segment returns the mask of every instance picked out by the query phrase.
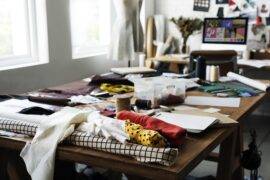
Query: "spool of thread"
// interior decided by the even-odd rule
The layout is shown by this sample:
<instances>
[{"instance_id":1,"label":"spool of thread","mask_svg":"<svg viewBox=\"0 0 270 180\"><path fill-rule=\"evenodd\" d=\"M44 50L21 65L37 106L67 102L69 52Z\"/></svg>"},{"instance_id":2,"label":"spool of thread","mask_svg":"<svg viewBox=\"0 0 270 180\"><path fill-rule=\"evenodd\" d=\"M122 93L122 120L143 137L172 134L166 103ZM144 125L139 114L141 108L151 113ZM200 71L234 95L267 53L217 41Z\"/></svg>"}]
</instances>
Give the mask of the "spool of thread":
<instances>
[{"instance_id":1,"label":"spool of thread","mask_svg":"<svg viewBox=\"0 0 270 180\"><path fill-rule=\"evenodd\" d=\"M250 51L249 50L245 50L243 53L243 59L245 60L249 60L250 58Z\"/></svg>"},{"instance_id":2,"label":"spool of thread","mask_svg":"<svg viewBox=\"0 0 270 180\"><path fill-rule=\"evenodd\" d=\"M217 82L219 79L219 66L211 66L210 70L211 68L210 73L210 82Z\"/></svg>"},{"instance_id":3,"label":"spool of thread","mask_svg":"<svg viewBox=\"0 0 270 180\"><path fill-rule=\"evenodd\" d=\"M210 81L211 67L212 66L207 65L206 70L206 79L204 80L209 81Z\"/></svg>"},{"instance_id":4,"label":"spool of thread","mask_svg":"<svg viewBox=\"0 0 270 180\"><path fill-rule=\"evenodd\" d=\"M152 106L151 100L147 100L137 99L135 102L135 106L136 106L140 109L151 109L151 104Z\"/></svg>"},{"instance_id":5,"label":"spool of thread","mask_svg":"<svg viewBox=\"0 0 270 180\"><path fill-rule=\"evenodd\" d=\"M116 97L115 95L116 101L116 112L119 112L125 110L129 111L131 108L131 97L133 96L127 95L117 95Z\"/></svg>"},{"instance_id":6,"label":"spool of thread","mask_svg":"<svg viewBox=\"0 0 270 180\"><path fill-rule=\"evenodd\" d=\"M144 53L140 53L139 56L139 67L145 67L145 61L146 55Z\"/></svg>"},{"instance_id":7,"label":"spool of thread","mask_svg":"<svg viewBox=\"0 0 270 180\"><path fill-rule=\"evenodd\" d=\"M200 56L196 59L196 65L195 76L202 80L205 80L206 72L206 62L205 58L204 58Z\"/></svg>"}]
</instances>

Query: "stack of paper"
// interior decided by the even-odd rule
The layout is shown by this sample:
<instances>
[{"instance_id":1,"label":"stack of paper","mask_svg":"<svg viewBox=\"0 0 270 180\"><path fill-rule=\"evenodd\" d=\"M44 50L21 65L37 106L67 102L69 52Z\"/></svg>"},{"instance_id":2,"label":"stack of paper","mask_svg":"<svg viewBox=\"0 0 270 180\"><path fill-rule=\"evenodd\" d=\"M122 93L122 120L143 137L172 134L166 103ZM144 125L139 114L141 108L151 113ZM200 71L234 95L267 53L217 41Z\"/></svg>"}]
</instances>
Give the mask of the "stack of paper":
<instances>
[{"instance_id":1,"label":"stack of paper","mask_svg":"<svg viewBox=\"0 0 270 180\"><path fill-rule=\"evenodd\" d=\"M257 68L270 67L270 60L253 60L255 59L249 60L239 59L237 62L238 65L244 65L253 67Z\"/></svg>"},{"instance_id":2,"label":"stack of paper","mask_svg":"<svg viewBox=\"0 0 270 180\"><path fill-rule=\"evenodd\" d=\"M177 109L172 113L181 114L195 115L198 116L213 117L217 119L218 119L218 123L214 124L214 127L228 127L235 126L238 122L230 118L229 116L218 112L218 109L212 108L205 109L201 109L195 108L196 109L183 110L179 110Z\"/></svg>"},{"instance_id":3,"label":"stack of paper","mask_svg":"<svg viewBox=\"0 0 270 180\"><path fill-rule=\"evenodd\" d=\"M181 127L187 129L188 132L197 133L199 133L205 130L209 127L218 122L217 118L213 117L201 116L185 114L181 114L171 113L162 112L156 115L155 116L155 117L168 123L176 125Z\"/></svg>"},{"instance_id":4,"label":"stack of paper","mask_svg":"<svg viewBox=\"0 0 270 180\"><path fill-rule=\"evenodd\" d=\"M132 74L148 73L156 72L156 70L150 68L144 67L124 67L122 68L111 68L111 71L117 74L123 75Z\"/></svg>"},{"instance_id":5,"label":"stack of paper","mask_svg":"<svg viewBox=\"0 0 270 180\"><path fill-rule=\"evenodd\" d=\"M240 107L241 98L225 98L213 97L195 96L188 96L185 100L185 104L188 105L201 105L209 106L226 107Z\"/></svg>"}]
</instances>

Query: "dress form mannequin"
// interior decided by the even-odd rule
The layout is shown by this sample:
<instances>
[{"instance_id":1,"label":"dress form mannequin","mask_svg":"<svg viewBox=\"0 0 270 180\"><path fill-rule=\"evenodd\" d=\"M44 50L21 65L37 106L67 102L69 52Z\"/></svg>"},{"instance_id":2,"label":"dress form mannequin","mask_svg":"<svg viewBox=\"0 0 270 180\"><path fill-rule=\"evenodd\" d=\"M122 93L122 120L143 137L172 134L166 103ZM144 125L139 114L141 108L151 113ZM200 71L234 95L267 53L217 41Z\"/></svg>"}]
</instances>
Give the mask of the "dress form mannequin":
<instances>
[{"instance_id":1,"label":"dress form mannequin","mask_svg":"<svg viewBox=\"0 0 270 180\"><path fill-rule=\"evenodd\" d=\"M113 0L114 5L117 16L114 24L113 29L110 47L109 58L115 60L122 60L127 61L135 59L135 51L143 50L142 49L143 44L142 40L142 29L141 24L139 19L142 2L141 0Z\"/></svg>"}]
</instances>

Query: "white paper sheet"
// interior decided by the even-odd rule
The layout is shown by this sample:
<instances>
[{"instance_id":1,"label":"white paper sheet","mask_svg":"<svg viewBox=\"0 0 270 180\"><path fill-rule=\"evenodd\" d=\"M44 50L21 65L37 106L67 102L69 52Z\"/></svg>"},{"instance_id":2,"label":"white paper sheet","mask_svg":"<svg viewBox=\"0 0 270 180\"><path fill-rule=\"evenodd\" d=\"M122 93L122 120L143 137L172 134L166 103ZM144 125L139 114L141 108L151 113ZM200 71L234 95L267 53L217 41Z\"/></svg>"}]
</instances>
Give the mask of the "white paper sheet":
<instances>
[{"instance_id":1,"label":"white paper sheet","mask_svg":"<svg viewBox=\"0 0 270 180\"><path fill-rule=\"evenodd\" d=\"M55 106L49 105L38 103L32 102L26 99L24 100L15 99L11 99L9 100L5 100L7 101L0 102L0 107L1 111L12 112L18 112L26 108L33 107L40 107L46 109L54 110Z\"/></svg>"},{"instance_id":2,"label":"white paper sheet","mask_svg":"<svg viewBox=\"0 0 270 180\"><path fill-rule=\"evenodd\" d=\"M245 77L232 72L230 72L226 75L229 77L242 83L258 89L264 91L268 91L270 88L270 84L266 84L259 81L258 81Z\"/></svg>"},{"instance_id":3,"label":"white paper sheet","mask_svg":"<svg viewBox=\"0 0 270 180\"><path fill-rule=\"evenodd\" d=\"M244 65L253 67L257 68L270 67L270 60L253 60L255 59L249 60L239 59L237 62L238 65Z\"/></svg>"},{"instance_id":4,"label":"white paper sheet","mask_svg":"<svg viewBox=\"0 0 270 180\"><path fill-rule=\"evenodd\" d=\"M124 68L111 68L111 71L117 74L125 75L129 74L133 74L146 73L156 72L156 70L150 68L144 67L128 67Z\"/></svg>"},{"instance_id":5,"label":"white paper sheet","mask_svg":"<svg viewBox=\"0 0 270 180\"><path fill-rule=\"evenodd\" d=\"M195 133L198 133L205 130L206 129L210 126L214 124L219 121L217 119L213 117L201 116L192 115L184 114L179 114L162 112L158 114L155 117L168 123L176 125L181 127L187 129L187 131Z\"/></svg>"},{"instance_id":6,"label":"white paper sheet","mask_svg":"<svg viewBox=\"0 0 270 180\"><path fill-rule=\"evenodd\" d=\"M187 98L185 100L185 104L188 105L205 105L209 106L226 107L240 107L241 98L224 98L214 97L196 96L187 96Z\"/></svg>"},{"instance_id":7,"label":"white paper sheet","mask_svg":"<svg viewBox=\"0 0 270 180\"><path fill-rule=\"evenodd\" d=\"M194 110L202 110L204 112L211 113L215 113L220 111L220 109L214 108L211 107L211 108L202 109L190 106L182 105L178 105L180 106L175 106L172 108L176 111L183 111L187 110L185 111Z\"/></svg>"},{"instance_id":8,"label":"white paper sheet","mask_svg":"<svg viewBox=\"0 0 270 180\"><path fill-rule=\"evenodd\" d=\"M172 78L183 78L188 76L188 74L183 74L169 73L163 73L162 76Z\"/></svg>"}]
</instances>

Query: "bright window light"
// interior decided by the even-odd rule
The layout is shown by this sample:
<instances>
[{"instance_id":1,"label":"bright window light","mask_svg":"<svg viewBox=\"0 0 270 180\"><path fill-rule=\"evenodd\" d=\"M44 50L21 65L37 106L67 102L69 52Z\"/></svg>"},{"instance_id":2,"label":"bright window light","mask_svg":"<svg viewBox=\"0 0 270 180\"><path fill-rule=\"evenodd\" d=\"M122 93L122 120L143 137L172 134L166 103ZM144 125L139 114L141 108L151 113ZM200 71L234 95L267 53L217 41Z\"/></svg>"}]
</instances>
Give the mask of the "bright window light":
<instances>
[{"instance_id":1,"label":"bright window light","mask_svg":"<svg viewBox=\"0 0 270 180\"><path fill-rule=\"evenodd\" d=\"M29 31L28 27L27 14L26 5L25 1L5 0L1 0L0 3L0 56L1 58L5 57L16 56L30 56L30 48L28 43L29 37Z\"/></svg>"},{"instance_id":2,"label":"bright window light","mask_svg":"<svg viewBox=\"0 0 270 180\"><path fill-rule=\"evenodd\" d=\"M72 55L74 59L92 56L107 53L110 39L111 27L111 0L70 0L70 10L71 24L72 46Z\"/></svg>"},{"instance_id":3,"label":"bright window light","mask_svg":"<svg viewBox=\"0 0 270 180\"><path fill-rule=\"evenodd\" d=\"M45 5L44 0L40 0L37 2L34 0L0 0L0 68L2 69L10 66L21 65L27 63L32 63L37 62L44 59L47 54L47 37L45 31L46 25L44 12L46 11L42 9L44 9ZM42 24L42 26L38 27L38 24ZM38 34L42 32L42 35ZM39 13L36 12L39 10Z\"/></svg>"}]
</instances>

